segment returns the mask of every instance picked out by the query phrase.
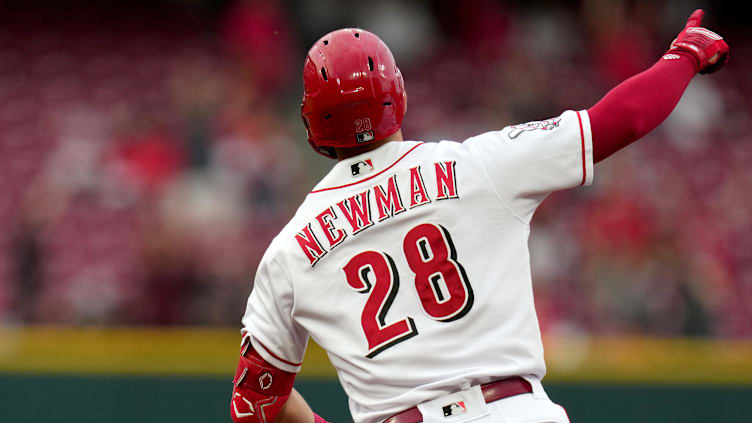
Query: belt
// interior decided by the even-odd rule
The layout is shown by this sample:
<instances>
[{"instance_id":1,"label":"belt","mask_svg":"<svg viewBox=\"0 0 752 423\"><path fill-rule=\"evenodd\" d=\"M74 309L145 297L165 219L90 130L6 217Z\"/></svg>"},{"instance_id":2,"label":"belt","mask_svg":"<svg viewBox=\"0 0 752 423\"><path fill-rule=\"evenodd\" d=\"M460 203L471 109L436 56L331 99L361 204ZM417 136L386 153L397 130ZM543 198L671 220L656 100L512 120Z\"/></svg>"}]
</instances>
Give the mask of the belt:
<instances>
[{"instance_id":1,"label":"belt","mask_svg":"<svg viewBox=\"0 0 752 423\"><path fill-rule=\"evenodd\" d=\"M481 385L481 389L485 402L488 403L513 396L532 392L531 384L526 380L518 376L515 376ZM424 421L421 411L416 406L401 412L385 420L383 423L416 423Z\"/></svg>"}]
</instances>

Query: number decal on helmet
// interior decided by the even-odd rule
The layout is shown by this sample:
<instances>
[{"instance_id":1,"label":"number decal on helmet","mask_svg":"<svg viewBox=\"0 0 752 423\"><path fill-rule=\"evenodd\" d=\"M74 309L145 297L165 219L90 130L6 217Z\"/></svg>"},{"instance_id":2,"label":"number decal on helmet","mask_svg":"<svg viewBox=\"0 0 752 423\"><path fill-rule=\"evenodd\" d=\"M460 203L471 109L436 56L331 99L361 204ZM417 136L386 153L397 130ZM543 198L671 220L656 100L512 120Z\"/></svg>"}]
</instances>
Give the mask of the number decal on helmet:
<instances>
[{"instance_id":1,"label":"number decal on helmet","mask_svg":"<svg viewBox=\"0 0 752 423\"><path fill-rule=\"evenodd\" d=\"M363 118L359 119L356 119L354 123L356 132L360 133L361 132L370 131L372 128L372 126L370 118Z\"/></svg>"}]
</instances>

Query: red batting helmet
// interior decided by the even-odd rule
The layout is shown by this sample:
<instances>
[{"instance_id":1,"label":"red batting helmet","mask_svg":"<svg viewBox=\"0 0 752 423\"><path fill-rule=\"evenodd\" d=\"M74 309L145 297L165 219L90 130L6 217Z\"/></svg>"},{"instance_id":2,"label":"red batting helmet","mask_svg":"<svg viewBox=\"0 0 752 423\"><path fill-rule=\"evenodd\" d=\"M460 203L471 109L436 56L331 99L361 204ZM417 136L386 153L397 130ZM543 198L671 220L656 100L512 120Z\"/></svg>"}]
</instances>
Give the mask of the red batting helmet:
<instances>
[{"instance_id":1,"label":"red batting helmet","mask_svg":"<svg viewBox=\"0 0 752 423\"><path fill-rule=\"evenodd\" d=\"M309 50L303 69L304 93L301 107L303 120L307 130L308 141L316 151L330 158L336 158L333 147L356 147L385 138L399 130L406 108L406 97L402 75L397 67L392 54L384 42L375 35L365 30L348 28L332 32L319 39Z\"/></svg>"}]
</instances>

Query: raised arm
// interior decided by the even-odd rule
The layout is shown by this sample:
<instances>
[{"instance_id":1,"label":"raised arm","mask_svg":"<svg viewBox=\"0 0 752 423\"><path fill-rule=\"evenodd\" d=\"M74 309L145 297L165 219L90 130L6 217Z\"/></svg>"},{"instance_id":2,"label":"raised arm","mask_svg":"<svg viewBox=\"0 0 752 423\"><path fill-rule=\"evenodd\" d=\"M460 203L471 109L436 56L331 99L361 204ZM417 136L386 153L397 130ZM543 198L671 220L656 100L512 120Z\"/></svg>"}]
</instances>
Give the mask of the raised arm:
<instances>
[{"instance_id":1,"label":"raised arm","mask_svg":"<svg viewBox=\"0 0 752 423\"><path fill-rule=\"evenodd\" d=\"M640 138L652 130L665 120L677 104L695 73L712 73L720 69L728 60L729 48L720 36L700 26L704 13L701 9L697 9L689 18L685 27L671 44L670 48L657 63L647 70L628 79L614 88L596 104L588 110L592 130L594 162L598 162Z\"/></svg>"}]
</instances>

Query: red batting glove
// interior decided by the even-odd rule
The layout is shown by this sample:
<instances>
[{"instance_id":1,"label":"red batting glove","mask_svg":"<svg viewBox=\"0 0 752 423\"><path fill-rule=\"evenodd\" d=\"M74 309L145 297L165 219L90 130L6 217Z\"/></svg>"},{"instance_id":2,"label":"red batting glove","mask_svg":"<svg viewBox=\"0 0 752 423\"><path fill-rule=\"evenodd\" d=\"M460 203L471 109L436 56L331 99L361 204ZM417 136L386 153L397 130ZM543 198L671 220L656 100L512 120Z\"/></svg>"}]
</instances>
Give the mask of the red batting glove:
<instances>
[{"instance_id":1,"label":"red batting glove","mask_svg":"<svg viewBox=\"0 0 752 423\"><path fill-rule=\"evenodd\" d=\"M702 74L707 74L715 72L721 69L728 60L729 54L729 47L720 35L700 26L705 12L701 9L696 9L689 18L684 29L680 32L675 40L671 44L669 51L681 51L690 53L696 59L697 65L697 70Z\"/></svg>"}]
</instances>

